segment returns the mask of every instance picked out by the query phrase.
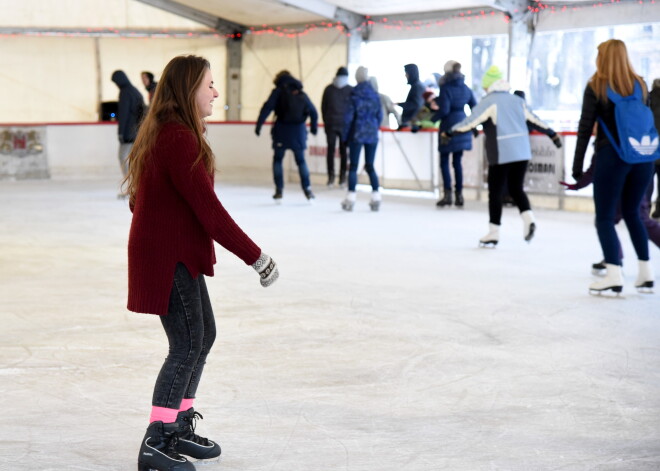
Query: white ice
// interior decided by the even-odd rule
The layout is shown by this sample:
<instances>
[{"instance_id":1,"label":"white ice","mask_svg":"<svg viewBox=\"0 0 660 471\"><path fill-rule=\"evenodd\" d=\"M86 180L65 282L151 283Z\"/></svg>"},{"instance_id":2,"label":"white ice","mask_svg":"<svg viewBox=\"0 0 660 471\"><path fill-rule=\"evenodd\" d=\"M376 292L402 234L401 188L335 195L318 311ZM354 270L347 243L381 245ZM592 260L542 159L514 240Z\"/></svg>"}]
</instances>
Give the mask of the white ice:
<instances>
[{"instance_id":1,"label":"white ice","mask_svg":"<svg viewBox=\"0 0 660 471\"><path fill-rule=\"evenodd\" d=\"M339 209L343 191L317 188L317 203L308 206L296 184L288 184L282 206L272 204L270 187L219 183L216 192L245 231L279 264L281 276L276 284L264 290L252 269L221 248L215 277L207 279L218 324L218 338L210 355L195 406L204 416L196 431L222 443L222 461L197 467L207 471L656 470L660 469L660 295L635 292L636 258L625 228L619 228L624 250L625 287L622 297L589 296L590 264L602 259L591 214L537 210L538 232L530 245L523 241L521 220L515 209L504 209L501 243L495 250L479 249L476 240L487 232L487 205L469 200L465 209L436 210L433 200L385 196L380 213L369 212L367 193L360 193L353 214ZM125 310L127 285L126 244L131 215L125 201L116 200L116 181L0 181L0 471L136 470L137 451L148 421L153 383L168 348L158 318ZM660 252L651 246L654 271L660 274Z\"/></svg>"}]
</instances>

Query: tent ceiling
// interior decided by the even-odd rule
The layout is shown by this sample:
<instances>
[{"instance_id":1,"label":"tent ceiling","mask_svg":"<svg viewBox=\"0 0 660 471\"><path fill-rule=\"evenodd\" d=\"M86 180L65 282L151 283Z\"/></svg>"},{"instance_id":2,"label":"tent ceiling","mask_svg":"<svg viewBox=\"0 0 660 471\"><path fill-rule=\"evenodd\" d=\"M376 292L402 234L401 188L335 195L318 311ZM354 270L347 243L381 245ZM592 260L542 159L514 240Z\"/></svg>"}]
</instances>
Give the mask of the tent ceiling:
<instances>
[{"instance_id":1,"label":"tent ceiling","mask_svg":"<svg viewBox=\"0 0 660 471\"><path fill-rule=\"evenodd\" d=\"M585 17L584 12L601 5L591 0L501 0L300 0L210 0L137 0L199 22L225 33L249 27L256 28L301 25L325 21L340 22L352 28L361 24L365 16L383 19L410 21L434 18L448 18L471 10L476 14L480 9L505 11L513 14L526 12L528 6L550 6L554 8L571 7L578 7L580 19L578 23L584 27L589 21L590 14ZM653 4L654 0L610 0L607 4L634 6L634 11L628 8L629 22L636 22L640 16L648 20L647 15L654 12L656 17L659 10ZM558 28L570 26L558 24L553 27ZM601 24L601 20L593 24Z\"/></svg>"},{"instance_id":2,"label":"tent ceiling","mask_svg":"<svg viewBox=\"0 0 660 471\"><path fill-rule=\"evenodd\" d=\"M443 0L439 1L419 0L308 0L298 1L276 0L242 0L238 3L234 0L176 0L175 2L213 15L230 21L248 26L275 25L286 25L316 22L332 19L332 16L325 16L314 12L329 11L335 7L360 15L378 16L387 15L397 15L435 11L465 9L481 7L492 7L496 0ZM295 7L290 4L300 4L300 8Z\"/></svg>"}]
</instances>

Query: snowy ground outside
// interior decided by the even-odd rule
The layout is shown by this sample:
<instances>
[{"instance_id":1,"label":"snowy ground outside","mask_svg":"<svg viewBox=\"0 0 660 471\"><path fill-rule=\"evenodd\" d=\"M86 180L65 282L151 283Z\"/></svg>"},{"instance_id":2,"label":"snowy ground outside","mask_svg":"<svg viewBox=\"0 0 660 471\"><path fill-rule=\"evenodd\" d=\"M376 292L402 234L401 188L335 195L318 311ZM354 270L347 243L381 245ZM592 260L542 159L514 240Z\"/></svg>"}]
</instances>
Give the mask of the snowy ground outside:
<instances>
[{"instance_id":1,"label":"snowy ground outside","mask_svg":"<svg viewBox=\"0 0 660 471\"><path fill-rule=\"evenodd\" d=\"M222 460L197 467L209 471L654 470L660 469L660 294L639 294L633 289L637 262L625 228L619 227L624 250L625 287L622 297L589 296L590 265L601 258L591 214L537 210L538 234L530 244L523 241L521 219L513 208L504 211L501 241L496 250L477 248L477 239L487 231L487 205L468 200L465 209L436 210L434 200L385 196L380 213L369 212L367 193L360 193L354 213L340 210L343 191L318 188L315 205L308 205L297 185L288 184L282 206L272 204L270 187L220 183L215 187L227 209L244 229L280 265L280 280L264 290L252 269L219 247L215 278L207 278L218 326L218 337L207 363L195 406L204 416L196 431L221 443ZM153 383L168 349L158 318L126 311L126 243L131 216L126 201L116 199L117 182L102 180L70 181L0 181L0 407L3 411L0 432L0 471L102 471L135 470L139 444L147 425ZM656 274L660 274L660 253L654 245L650 252Z\"/></svg>"}]
</instances>

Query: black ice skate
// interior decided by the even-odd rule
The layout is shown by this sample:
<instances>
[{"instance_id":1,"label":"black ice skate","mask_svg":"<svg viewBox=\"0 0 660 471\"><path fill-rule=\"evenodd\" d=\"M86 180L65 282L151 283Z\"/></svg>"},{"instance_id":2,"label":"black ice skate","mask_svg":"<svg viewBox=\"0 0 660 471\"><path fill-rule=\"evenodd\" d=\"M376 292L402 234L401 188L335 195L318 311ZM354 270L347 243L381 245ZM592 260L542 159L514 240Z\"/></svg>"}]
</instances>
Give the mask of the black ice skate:
<instances>
[{"instance_id":1,"label":"black ice skate","mask_svg":"<svg viewBox=\"0 0 660 471\"><path fill-rule=\"evenodd\" d=\"M307 188L304 192L305 196L310 203L313 203L313 201L315 198L315 196L311 190L311 188Z\"/></svg>"},{"instance_id":2,"label":"black ice skate","mask_svg":"<svg viewBox=\"0 0 660 471\"><path fill-rule=\"evenodd\" d=\"M452 197L451 192L450 190L446 190L445 189L443 198L439 200L436 204L436 207L441 208L452 205Z\"/></svg>"},{"instance_id":3,"label":"black ice skate","mask_svg":"<svg viewBox=\"0 0 660 471\"><path fill-rule=\"evenodd\" d=\"M455 192L455 203L454 203L456 207L463 207L464 205L464 199L461 191L457 190Z\"/></svg>"},{"instance_id":4,"label":"black ice skate","mask_svg":"<svg viewBox=\"0 0 660 471\"><path fill-rule=\"evenodd\" d=\"M281 204L282 200L283 194L281 189L276 189L274 196L273 194L273 199L276 204Z\"/></svg>"},{"instance_id":5,"label":"black ice skate","mask_svg":"<svg viewBox=\"0 0 660 471\"><path fill-rule=\"evenodd\" d=\"M157 421L150 424L143 439L138 458L138 471L195 471L194 465L185 458L176 452L178 437L179 423L166 423Z\"/></svg>"},{"instance_id":6,"label":"black ice skate","mask_svg":"<svg viewBox=\"0 0 660 471\"><path fill-rule=\"evenodd\" d=\"M219 444L195 434L195 427L197 419L203 419L203 415L191 408L186 411L180 411L177 416L177 423L180 425L178 431L178 440L175 446L175 450L179 453L197 459L209 459L218 457L222 453Z\"/></svg>"}]
</instances>

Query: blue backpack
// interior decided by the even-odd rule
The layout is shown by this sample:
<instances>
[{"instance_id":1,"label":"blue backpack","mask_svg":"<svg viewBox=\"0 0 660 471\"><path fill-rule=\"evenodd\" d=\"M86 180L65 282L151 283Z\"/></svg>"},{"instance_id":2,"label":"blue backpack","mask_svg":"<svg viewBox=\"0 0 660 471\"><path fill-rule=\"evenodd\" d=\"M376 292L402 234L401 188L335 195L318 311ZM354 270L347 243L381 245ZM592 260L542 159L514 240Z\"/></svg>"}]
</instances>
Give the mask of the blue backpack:
<instances>
[{"instance_id":1,"label":"blue backpack","mask_svg":"<svg viewBox=\"0 0 660 471\"><path fill-rule=\"evenodd\" d=\"M614 148L622 160L631 164L650 162L660 158L659 138L657 129L655 127L653 114L649 107L643 103L641 85L635 80L634 90L631 95L624 97L615 92L608 86L607 91L607 96L615 104L615 118L620 144L618 145L602 119L598 118L599 123Z\"/></svg>"}]
</instances>

